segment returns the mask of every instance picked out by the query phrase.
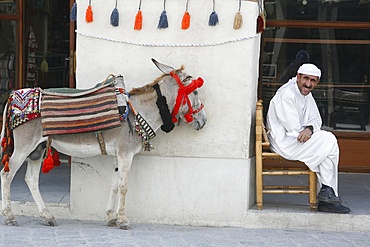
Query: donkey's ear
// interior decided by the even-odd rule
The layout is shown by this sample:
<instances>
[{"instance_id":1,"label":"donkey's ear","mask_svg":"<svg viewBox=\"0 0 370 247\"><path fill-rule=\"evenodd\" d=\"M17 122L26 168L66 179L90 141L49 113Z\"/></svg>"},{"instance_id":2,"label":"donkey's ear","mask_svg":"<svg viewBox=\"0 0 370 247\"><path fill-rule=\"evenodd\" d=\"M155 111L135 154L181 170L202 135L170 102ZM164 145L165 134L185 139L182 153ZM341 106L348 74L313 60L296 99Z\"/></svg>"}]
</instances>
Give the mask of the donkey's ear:
<instances>
[{"instance_id":1,"label":"donkey's ear","mask_svg":"<svg viewBox=\"0 0 370 247\"><path fill-rule=\"evenodd\" d=\"M166 74L169 74L171 71L176 70L170 66L159 63L159 62L152 58L153 59L151 59L154 64L156 65L159 70Z\"/></svg>"}]
</instances>

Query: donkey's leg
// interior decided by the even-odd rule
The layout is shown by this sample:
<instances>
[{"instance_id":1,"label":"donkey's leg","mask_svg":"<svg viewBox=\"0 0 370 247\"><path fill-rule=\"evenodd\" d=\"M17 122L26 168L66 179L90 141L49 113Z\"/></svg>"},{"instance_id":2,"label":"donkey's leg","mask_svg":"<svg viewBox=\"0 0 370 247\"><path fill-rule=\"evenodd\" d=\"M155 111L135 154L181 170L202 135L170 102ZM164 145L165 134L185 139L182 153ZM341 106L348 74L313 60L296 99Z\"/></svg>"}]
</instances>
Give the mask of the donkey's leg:
<instances>
[{"instance_id":1,"label":"donkey's leg","mask_svg":"<svg viewBox=\"0 0 370 247\"><path fill-rule=\"evenodd\" d=\"M34 200L38 208L40 216L41 217L45 219L45 225L50 226L56 226L57 224L55 220L55 217L49 212L40 193L39 186L39 181L40 169L42 161L42 157L39 157L41 158L35 160L29 159L28 158L27 172L26 170L25 180L28 186Z\"/></svg>"},{"instance_id":2,"label":"donkey's leg","mask_svg":"<svg viewBox=\"0 0 370 247\"><path fill-rule=\"evenodd\" d=\"M7 225L12 225L16 226L17 222L11 208L10 187L14 177L16 173L22 165L26 157L24 155L20 155L16 157L12 156L9 161L9 165L10 171L5 173L3 168L1 171L1 181L2 203L2 213L5 217L4 222Z\"/></svg>"},{"instance_id":3,"label":"donkey's leg","mask_svg":"<svg viewBox=\"0 0 370 247\"><path fill-rule=\"evenodd\" d=\"M118 167L116 167L112 175L111 188L108 202L106 210L106 213L108 217L107 221L107 225L111 227L113 226L117 226L117 219L118 221L116 207L117 203L118 183Z\"/></svg>"},{"instance_id":4,"label":"donkey's leg","mask_svg":"<svg viewBox=\"0 0 370 247\"><path fill-rule=\"evenodd\" d=\"M120 228L126 230L130 229L130 225L129 221L126 216L125 209L125 200L126 194L128 190L128 178L133 156L132 154L129 154L124 157L117 157L118 165L119 178L118 182L119 192L120 192L118 202L118 224Z\"/></svg>"}]
</instances>

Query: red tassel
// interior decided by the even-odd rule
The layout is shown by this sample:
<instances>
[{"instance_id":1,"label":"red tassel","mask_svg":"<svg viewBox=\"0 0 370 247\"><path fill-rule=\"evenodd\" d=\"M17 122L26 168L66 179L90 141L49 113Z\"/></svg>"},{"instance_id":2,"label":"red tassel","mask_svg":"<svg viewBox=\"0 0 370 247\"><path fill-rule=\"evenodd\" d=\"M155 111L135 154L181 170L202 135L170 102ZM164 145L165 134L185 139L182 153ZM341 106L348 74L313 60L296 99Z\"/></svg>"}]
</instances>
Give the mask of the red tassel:
<instances>
[{"instance_id":1,"label":"red tassel","mask_svg":"<svg viewBox=\"0 0 370 247\"><path fill-rule=\"evenodd\" d=\"M51 148L49 148L48 151L47 157L45 158L43 162L42 171L43 173L47 173L54 168L54 163L51 153Z\"/></svg>"},{"instance_id":2,"label":"red tassel","mask_svg":"<svg viewBox=\"0 0 370 247\"><path fill-rule=\"evenodd\" d=\"M190 26L190 14L186 11L184 14L182 21L182 29L185 30L189 28Z\"/></svg>"},{"instance_id":3,"label":"red tassel","mask_svg":"<svg viewBox=\"0 0 370 247\"><path fill-rule=\"evenodd\" d=\"M89 5L86 11L86 17L85 15L86 22L92 22L93 20L93 14L91 5Z\"/></svg>"},{"instance_id":4,"label":"red tassel","mask_svg":"<svg viewBox=\"0 0 370 247\"><path fill-rule=\"evenodd\" d=\"M9 160L9 158L8 154L5 154L2 160L2 164L5 165L7 161L8 163Z\"/></svg>"},{"instance_id":5,"label":"red tassel","mask_svg":"<svg viewBox=\"0 0 370 247\"><path fill-rule=\"evenodd\" d=\"M4 168L4 172L9 172L10 171L9 166L9 162L6 162Z\"/></svg>"},{"instance_id":6,"label":"red tassel","mask_svg":"<svg viewBox=\"0 0 370 247\"><path fill-rule=\"evenodd\" d=\"M59 166L61 164L60 159L60 158L59 154L57 150L54 150L52 157L54 164L54 166Z\"/></svg>"},{"instance_id":7,"label":"red tassel","mask_svg":"<svg viewBox=\"0 0 370 247\"><path fill-rule=\"evenodd\" d=\"M138 10L138 13L136 14L134 26L134 30L141 30L142 28L142 14L141 10Z\"/></svg>"},{"instance_id":8,"label":"red tassel","mask_svg":"<svg viewBox=\"0 0 370 247\"><path fill-rule=\"evenodd\" d=\"M257 19L257 33L259 33L263 32L264 28L264 20L262 16L260 14Z\"/></svg>"},{"instance_id":9,"label":"red tassel","mask_svg":"<svg viewBox=\"0 0 370 247\"><path fill-rule=\"evenodd\" d=\"M6 138L4 137L2 138L1 147L4 148L5 148L6 144Z\"/></svg>"}]
</instances>

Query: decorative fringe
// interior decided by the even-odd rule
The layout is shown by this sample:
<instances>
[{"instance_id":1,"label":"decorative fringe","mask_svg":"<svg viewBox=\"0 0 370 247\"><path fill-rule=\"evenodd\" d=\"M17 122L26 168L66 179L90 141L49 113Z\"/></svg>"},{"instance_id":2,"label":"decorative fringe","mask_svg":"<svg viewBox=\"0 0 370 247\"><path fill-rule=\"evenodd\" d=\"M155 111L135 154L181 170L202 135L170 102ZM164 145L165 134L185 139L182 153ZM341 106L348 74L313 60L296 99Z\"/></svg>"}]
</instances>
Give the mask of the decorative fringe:
<instances>
[{"instance_id":1,"label":"decorative fringe","mask_svg":"<svg viewBox=\"0 0 370 247\"><path fill-rule=\"evenodd\" d=\"M87 23L88 21L88 23L93 21L93 15L91 3L91 0L89 2L89 3L88 7L86 11L86 15L85 17Z\"/></svg>"},{"instance_id":2,"label":"decorative fringe","mask_svg":"<svg viewBox=\"0 0 370 247\"><path fill-rule=\"evenodd\" d=\"M185 30L189 28L190 26L190 15L187 10L186 12L185 10L185 12L182 19L182 29Z\"/></svg>"},{"instance_id":3,"label":"decorative fringe","mask_svg":"<svg viewBox=\"0 0 370 247\"><path fill-rule=\"evenodd\" d=\"M7 112L6 117L3 121L5 121L5 124L3 132L4 133L3 137L1 141L2 153L2 164L4 165L3 172L8 172L10 171L9 164L9 160L12 155L14 150L13 133L9 125L10 117L9 113L11 106L10 108L10 104L11 100L9 96L7 104L8 105L7 109L3 110Z\"/></svg>"},{"instance_id":4,"label":"decorative fringe","mask_svg":"<svg viewBox=\"0 0 370 247\"><path fill-rule=\"evenodd\" d=\"M142 13L140 9L139 9L137 14L136 14L134 26L134 30L141 30L142 28Z\"/></svg>"},{"instance_id":5,"label":"decorative fringe","mask_svg":"<svg viewBox=\"0 0 370 247\"><path fill-rule=\"evenodd\" d=\"M214 11L213 11L210 16L209 21L209 26L216 26L218 23L219 22L217 13Z\"/></svg>"},{"instance_id":6,"label":"decorative fringe","mask_svg":"<svg viewBox=\"0 0 370 247\"><path fill-rule=\"evenodd\" d=\"M234 23L233 27L235 30L240 29L243 23L242 15L241 14L239 10L235 15L234 19Z\"/></svg>"},{"instance_id":7,"label":"decorative fringe","mask_svg":"<svg viewBox=\"0 0 370 247\"><path fill-rule=\"evenodd\" d=\"M117 8L114 8L114 9L111 14L110 21L111 25L115 27L117 27L119 24L119 13Z\"/></svg>"},{"instance_id":8,"label":"decorative fringe","mask_svg":"<svg viewBox=\"0 0 370 247\"><path fill-rule=\"evenodd\" d=\"M76 21L77 17L77 5L75 1L70 11L70 20L72 21Z\"/></svg>"},{"instance_id":9,"label":"decorative fringe","mask_svg":"<svg viewBox=\"0 0 370 247\"><path fill-rule=\"evenodd\" d=\"M160 21L159 19L158 27L156 28L161 29L168 28L168 19L166 13L166 12L167 11L163 10L160 16Z\"/></svg>"}]
</instances>

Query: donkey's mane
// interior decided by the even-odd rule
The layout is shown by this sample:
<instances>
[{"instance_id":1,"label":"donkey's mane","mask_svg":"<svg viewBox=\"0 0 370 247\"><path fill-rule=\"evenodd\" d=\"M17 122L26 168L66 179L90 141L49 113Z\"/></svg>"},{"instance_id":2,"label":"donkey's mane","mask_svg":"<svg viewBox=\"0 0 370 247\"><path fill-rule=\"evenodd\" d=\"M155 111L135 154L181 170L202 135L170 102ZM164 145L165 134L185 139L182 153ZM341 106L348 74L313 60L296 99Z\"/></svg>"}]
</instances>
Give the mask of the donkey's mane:
<instances>
[{"instance_id":1,"label":"donkey's mane","mask_svg":"<svg viewBox=\"0 0 370 247\"><path fill-rule=\"evenodd\" d=\"M163 78L164 77L170 75L168 74L163 74L157 78L152 82L144 86L136 88L134 88L128 93L131 95L137 95L146 93L150 93L150 92L154 91L154 90L153 86L159 83ZM184 65L182 65L179 69L175 70L174 69L175 73L183 72L181 71L184 70Z\"/></svg>"}]
</instances>

